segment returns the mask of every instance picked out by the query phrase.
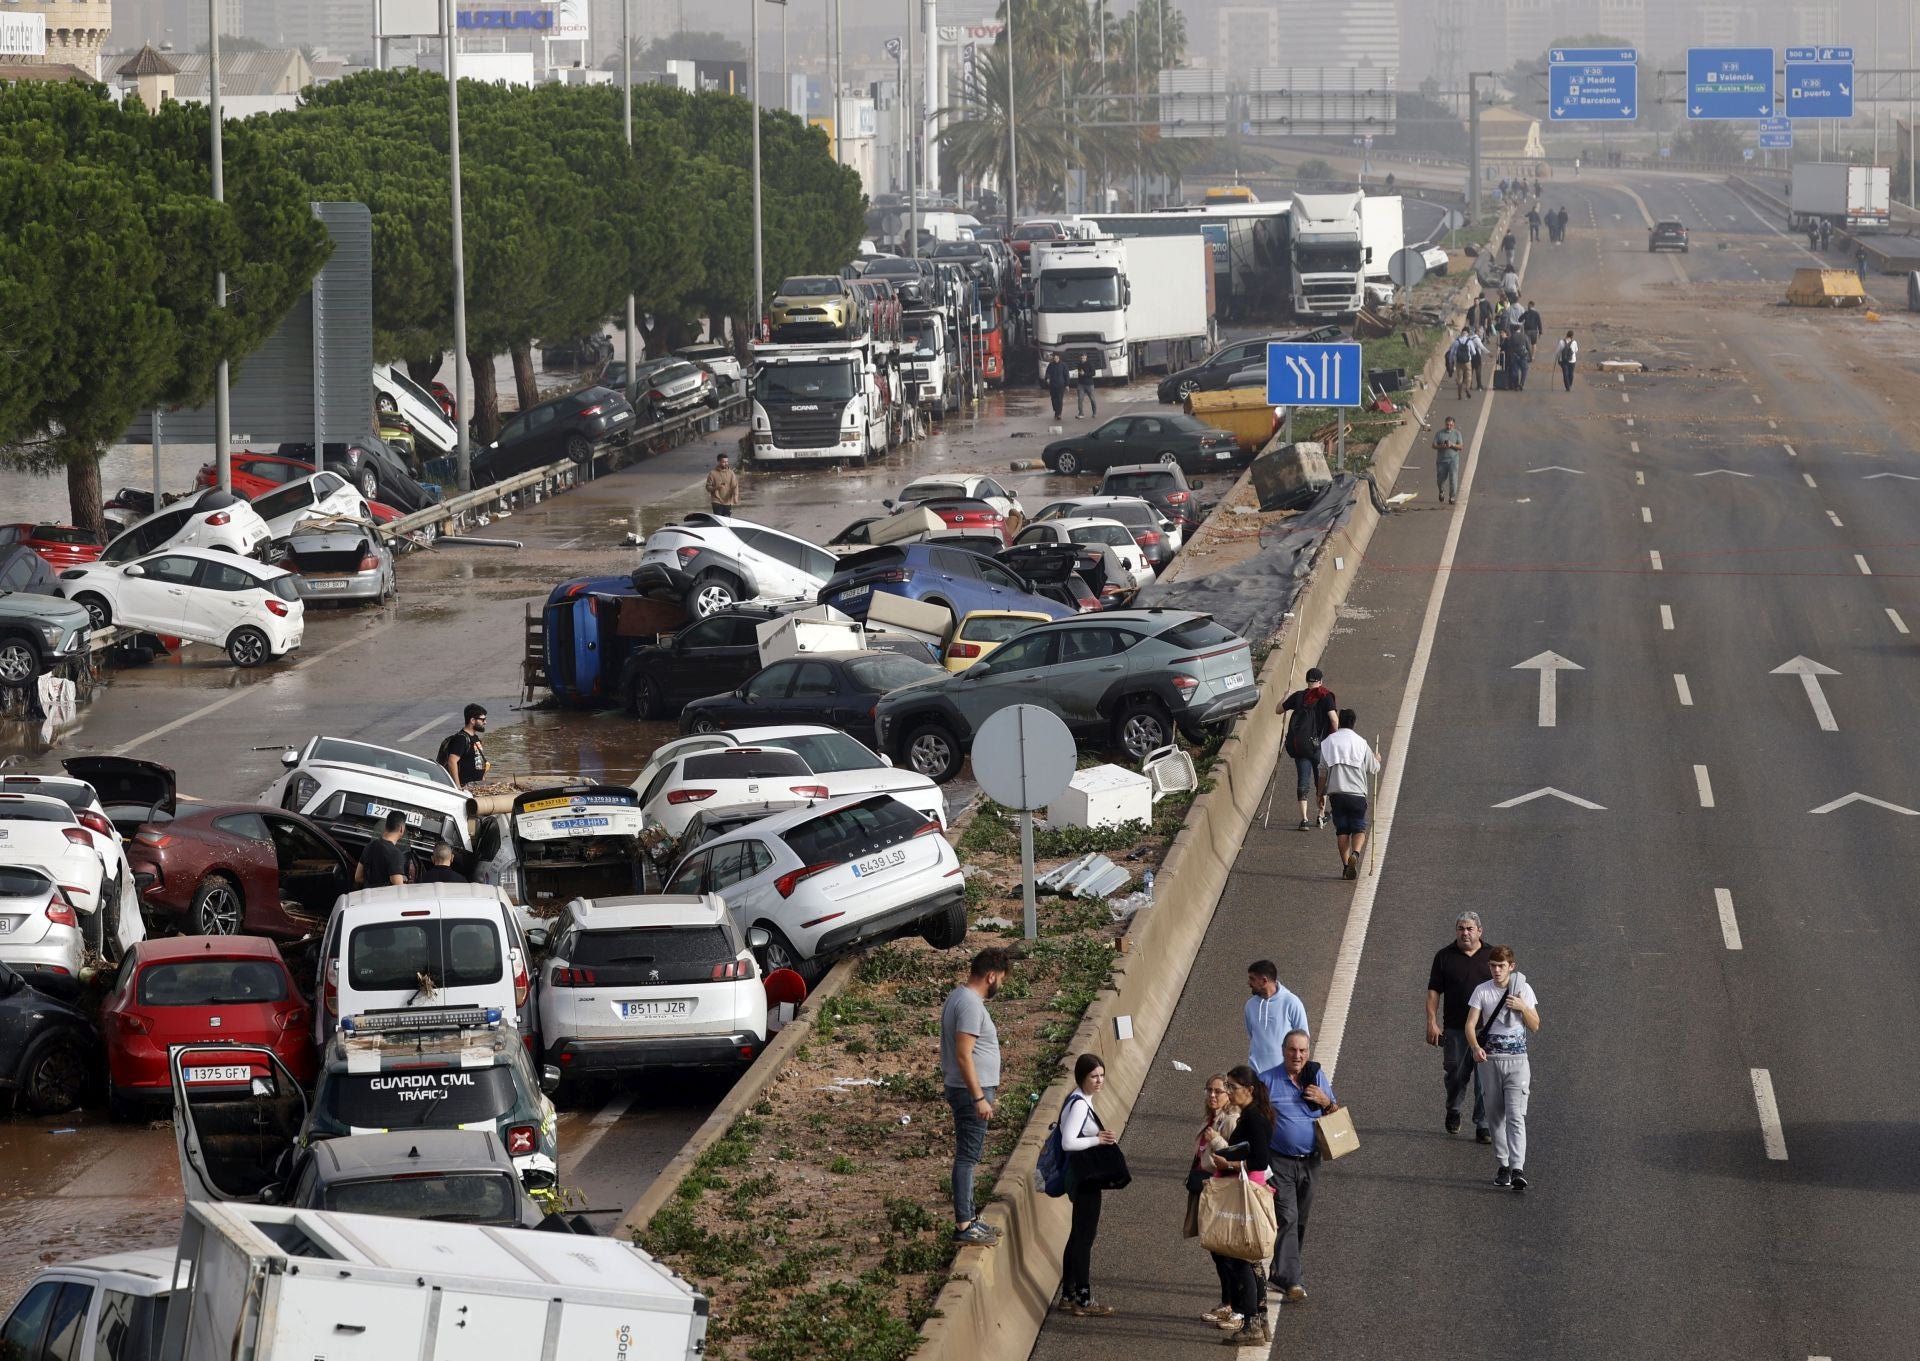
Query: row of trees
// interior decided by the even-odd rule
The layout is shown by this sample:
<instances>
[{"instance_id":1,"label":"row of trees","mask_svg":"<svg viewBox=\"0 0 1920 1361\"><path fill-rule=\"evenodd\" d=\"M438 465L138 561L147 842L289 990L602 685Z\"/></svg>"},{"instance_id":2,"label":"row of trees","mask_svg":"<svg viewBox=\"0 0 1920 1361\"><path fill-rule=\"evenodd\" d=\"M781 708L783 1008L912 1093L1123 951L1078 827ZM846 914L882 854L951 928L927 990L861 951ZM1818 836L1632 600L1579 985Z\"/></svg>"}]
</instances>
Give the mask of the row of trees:
<instances>
[{"instance_id":1,"label":"row of trees","mask_svg":"<svg viewBox=\"0 0 1920 1361\"><path fill-rule=\"evenodd\" d=\"M428 376L453 342L446 83L418 70L368 72L312 91L298 110L227 124L224 142L227 204L212 202L206 109L169 103L153 114L81 85L16 85L0 91L0 458L41 472L67 467L75 523L99 524L98 456L141 409L208 401L218 359L242 360L300 298L331 249L308 204L321 198L363 201L372 211L375 355ZM682 343L704 326L745 336L752 305L750 107L743 98L636 87L633 148L623 139L620 90L604 87L461 85L469 365L474 377L476 436L491 439L499 422L493 356L511 353L520 404L535 402L533 344L596 329L636 294L651 353ZM834 270L856 251L865 206L857 176L834 163L824 134L787 115L762 114L766 276ZM229 310L212 307L217 269L229 274Z\"/></svg>"}]
</instances>

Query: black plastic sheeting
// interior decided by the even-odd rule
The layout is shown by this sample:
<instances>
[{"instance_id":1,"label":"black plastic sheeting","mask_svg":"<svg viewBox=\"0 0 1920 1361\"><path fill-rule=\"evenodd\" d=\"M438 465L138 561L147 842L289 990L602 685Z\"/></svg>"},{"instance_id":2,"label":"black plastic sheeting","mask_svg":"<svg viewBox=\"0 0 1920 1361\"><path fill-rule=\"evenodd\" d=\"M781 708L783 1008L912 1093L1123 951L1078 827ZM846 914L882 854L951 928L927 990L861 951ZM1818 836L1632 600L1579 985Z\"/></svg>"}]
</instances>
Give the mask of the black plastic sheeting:
<instances>
[{"instance_id":1,"label":"black plastic sheeting","mask_svg":"<svg viewBox=\"0 0 1920 1361\"><path fill-rule=\"evenodd\" d=\"M1275 634L1306 582L1309 571L1326 536L1349 519L1362 479L1342 473L1313 503L1262 533L1260 552L1244 562L1200 576L1164 583L1157 581L1141 592L1136 606L1173 608L1205 612L1256 645ZM1377 508L1383 508L1370 476L1364 480Z\"/></svg>"}]
</instances>

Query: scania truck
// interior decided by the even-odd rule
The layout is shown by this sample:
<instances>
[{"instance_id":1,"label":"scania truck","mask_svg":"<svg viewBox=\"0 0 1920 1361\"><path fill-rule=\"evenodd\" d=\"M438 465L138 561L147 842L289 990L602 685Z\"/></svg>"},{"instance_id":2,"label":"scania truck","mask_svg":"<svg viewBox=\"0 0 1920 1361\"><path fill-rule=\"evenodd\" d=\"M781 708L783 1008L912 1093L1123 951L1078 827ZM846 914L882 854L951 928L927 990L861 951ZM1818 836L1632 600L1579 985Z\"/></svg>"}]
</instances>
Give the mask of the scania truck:
<instances>
[{"instance_id":1,"label":"scania truck","mask_svg":"<svg viewBox=\"0 0 1920 1361\"><path fill-rule=\"evenodd\" d=\"M899 375L893 371L895 344L868 336L850 341L754 345L748 447L751 458L760 463L863 462L885 454L891 445L889 410L898 390Z\"/></svg>"}]
</instances>

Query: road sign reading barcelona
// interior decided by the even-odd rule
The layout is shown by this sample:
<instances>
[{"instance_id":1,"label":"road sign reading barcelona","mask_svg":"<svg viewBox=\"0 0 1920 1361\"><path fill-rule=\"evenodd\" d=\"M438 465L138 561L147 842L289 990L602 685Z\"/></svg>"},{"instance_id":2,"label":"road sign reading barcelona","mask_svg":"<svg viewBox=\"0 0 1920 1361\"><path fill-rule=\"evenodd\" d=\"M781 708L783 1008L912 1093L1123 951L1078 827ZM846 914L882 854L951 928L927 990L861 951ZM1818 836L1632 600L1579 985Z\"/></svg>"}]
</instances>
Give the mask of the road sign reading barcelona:
<instances>
[{"instance_id":1,"label":"road sign reading barcelona","mask_svg":"<svg viewBox=\"0 0 1920 1361\"><path fill-rule=\"evenodd\" d=\"M1307 344L1303 343L1269 343L1267 347L1267 402L1274 406L1310 406L1359 407L1362 403L1362 346L1356 343Z\"/></svg>"},{"instance_id":2,"label":"road sign reading barcelona","mask_svg":"<svg viewBox=\"0 0 1920 1361\"><path fill-rule=\"evenodd\" d=\"M1549 50L1549 81L1548 104L1549 121L1633 121L1637 102L1637 49L1558 48Z\"/></svg>"},{"instance_id":3,"label":"road sign reading barcelona","mask_svg":"<svg viewBox=\"0 0 1920 1361\"><path fill-rule=\"evenodd\" d=\"M1686 116L1695 120L1755 120L1776 115L1774 57L1772 48L1690 48L1687 52Z\"/></svg>"},{"instance_id":4,"label":"road sign reading barcelona","mask_svg":"<svg viewBox=\"0 0 1920 1361\"><path fill-rule=\"evenodd\" d=\"M1788 116L1845 119L1852 117L1854 109L1854 77L1853 50L1849 47L1798 47L1786 49L1784 89Z\"/></svg>"}]
</instances>

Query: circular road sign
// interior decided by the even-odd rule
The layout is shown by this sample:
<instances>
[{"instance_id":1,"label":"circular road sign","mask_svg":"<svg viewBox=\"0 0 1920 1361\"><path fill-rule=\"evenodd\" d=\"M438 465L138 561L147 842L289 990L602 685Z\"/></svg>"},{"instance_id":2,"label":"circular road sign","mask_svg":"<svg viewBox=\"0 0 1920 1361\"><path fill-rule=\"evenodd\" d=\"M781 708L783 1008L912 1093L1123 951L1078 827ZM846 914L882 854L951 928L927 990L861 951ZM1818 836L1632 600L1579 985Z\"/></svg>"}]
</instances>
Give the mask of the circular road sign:
<instances>
[{"instance_id":1,"label":"circular road sign","mask_svg":"<svg viewBox=\"0 0 1920 1361\"><path fill-rule=\"evenodd\" d=\"M1396 284L1406 289L1421 283L1427 271L1422 252L1411 248L1401 248L1391 258L1389 264L1389 277Z\"/></svg>"},{"instance_id":2,"label":"circular road sign","mask_svg":"<svg viewBox=\"0 0 1920 1361\"><path fill-rule=\"evenodd\" d=\"M1075 773L1078 750L1067 726L1051 712L1035 705L1017 704L995 713L977 730L971 754L974 775L985 792L1002 805L1019 811L1045 807L1066 791Z\"/></svg>"}]
</instances>

